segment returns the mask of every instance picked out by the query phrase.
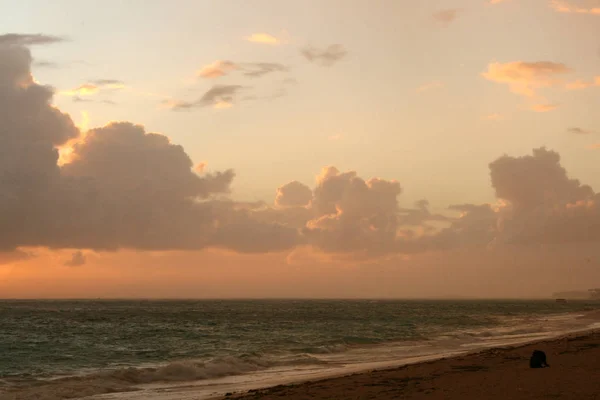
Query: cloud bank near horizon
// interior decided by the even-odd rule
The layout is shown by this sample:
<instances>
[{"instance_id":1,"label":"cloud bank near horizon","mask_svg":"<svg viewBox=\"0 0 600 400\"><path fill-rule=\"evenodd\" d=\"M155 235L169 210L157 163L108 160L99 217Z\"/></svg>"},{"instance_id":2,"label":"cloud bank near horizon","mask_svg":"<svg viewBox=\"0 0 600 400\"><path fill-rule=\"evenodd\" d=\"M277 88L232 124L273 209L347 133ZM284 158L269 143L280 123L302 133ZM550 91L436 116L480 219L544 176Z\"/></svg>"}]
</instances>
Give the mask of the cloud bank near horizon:
<instances>
[{"instance_id":1,"label":"cloud bank near horizon","mask_svg":"<svg viewBox=\"0 0 600 400\"><path fill-rule=\"evenodd\" d=\"M52 106L53 89L35 82L31 74L32 56L25 44L41 39L0 41L0 141L0 220L7 229L0 233L0 251L15 252L21 247L108 250L127 249L150 250L197 250L214 247L245 253L259 253L289 251L300 246L309 246L323 253L370 259L391 255L420 253L461 248L486 248L505 245L532 245L577 242L595 242L600 240L600 194L569 176L561 165L558 153L541 147L522 157L502 156L489 164L491 183L499 204L470 204L450 205L447 216L430 213L427 200L420 201L412 208L401 208L398 203L403 189L398 181L378 178L364 179L354 171L341 172L332 165L323 169L313 188L294 180L279 187L273 205L241 203L226 197L236 173L230 170L209 174L197 169L183 148L163 135L146 131L144 127L130 122L116 122L81 133L67 114ZM525 72L525 85L519 80L505 81L515 91L525 95L547 83L537 78L532 85L529 78L543 76L534 71L563 72L562 65L510 65ZM190 107L231 101L239 87L217 86ZM325 65L341 59L345 53L339 51L329 54L310 52L304 56ZM71 147L69 161L60 165L58 148ZM82 257L74 257L73 264L85 262Z\"/></svg>"}]
</instances>

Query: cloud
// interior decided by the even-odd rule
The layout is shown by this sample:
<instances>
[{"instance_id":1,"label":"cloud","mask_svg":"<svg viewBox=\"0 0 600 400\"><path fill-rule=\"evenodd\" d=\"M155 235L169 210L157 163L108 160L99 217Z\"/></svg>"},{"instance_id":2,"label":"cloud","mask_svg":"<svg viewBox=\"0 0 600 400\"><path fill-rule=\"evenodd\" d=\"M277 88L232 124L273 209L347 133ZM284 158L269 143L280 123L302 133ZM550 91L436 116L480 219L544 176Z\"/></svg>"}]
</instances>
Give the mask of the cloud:
<instances>
[{"instance_id":1,"label":"cloud","mask_svg":"<svg viewBox=\"0 0 600 400\"><path fill-rule=\"evenodd\" d=\"M69 116L52 106L53 90L37 83L30 74L31 54L24 46L0 45L0 119L3 123L0 135L0 222L5 229L0 232L0 249L6 254L30 247L48 247L53 249L108 250L126 249L147 250L196 250L214 247L248 253L280 252L309 247L334 258L359 260L469 248L482 250L496 246L537 246L541 244L596 242L600 240L600 194L569 176L561 164L558 153L541 148L526 156L502 156L489 164L492 187L498 200L498 204L464 204L451 206L448 212L459 215L446 216L432 212L426 199L409 208L400 207L402 188L398 181L375 177L363 178L355 171L343 172L334 167L323 168L312 189L294 180L276 190L275 204L235 202L227 197L235 175L232 170L210 173L196 166L182 147L173 143L165 136L130 122L115 122L91 129L83 136ZM231 102L241 86L215 86L203 95L194 106ZM71 152L68 162L59 163L59 149L68 146Z\"/></svg>"},{"instance_id":2,"label":"cloud","mask_svg":"<svg viewBox=\"0 0 600 400\"><path fill-rule=\"evenodd\" d=\"M121 88L125 86L125 83L122 81L114 79L97 79L92 81L92 83L99 86L103 86L111 88Z\"/></svg>"},{"instance_id":3,"label":"cloud","mask_svg":"<svg viewBox=\"0 0 600 400\"><path fill-rule=\"evenodd\" d=\"M402 191L399 182L375 178L366 181L357 176L356 172L352 171L342 173L334 167L326 167L317 180L317 185L313 192L311 207L315 214L314 218L308 221L303 231L308 243L327 252L337 252L341 253L356 252L371 255L379 255L388 253L394 246L398 224L398 208L397 197Z\"/></svg>"},{"instance_id":4,"label":"cloud","mask_svg":"<svg viewBox=\"0 0 600 400\"><path fill-rule=\"evenodd\" d=\"M562 13L588 14L593 15L600 15L600 7L583 7L572 4L570 2L558 0L550 0L550 7L556 11Z\"/></svg>"},{"instance_id":5,"label":"cloud","mask_svg":"<svg viewBox=\"0 0 600 400\"><path fill-rule=\"evenodd\" d=\"M595 143L597 144L593 144L589 146L588 147L588 148L593 150L600 149L600 143Z\"/></svg>"},{"instance_id":6,"label":"cloud","mask_svg":"<svg viewBox=\"0 0 600 400\"><path fill-rule=\"evenodd\" d=\"M440 88L444 87L444 82L434 81L429 83L428 83L421 86L416 89L416 91L420 93L423 92Z\"/></svg>"},{"instance_id":7,"label":"cloud","mask_svg":"<svg viewBox=\"0 0 600 400\"><path fill-rule=\"evenodd\" d=\"M434 13L433 16L434 19L445 24L448 24L454 21L462 11L461 9L446 9Z\"/></svg>"},{"instance_id":8,"label":"cloud","mask_svg":"<svg viewBox=\"0 0 600 400\"><path fill-rule=\"evenodd\" d=\"M566 84L565 87L568 90L579 90L586 89L592 87L596 87L600 86L600 76L594 78L594 80L589 81L577 80Z\"/></svg>"},{"instance_id":9,"label":"cloud","mask_svg":"<svg viewBox=\"0 0 600 400\"><path fill-rule=\"evenodd\" d=\"M559 104L557 103L550 103L548 104L535 104L530 107L531 110L536 112L540 112L540 113L552 111L558 108Z\"/></svg>"},{"instance_id":10,"label":"cloud","mask_svg":"<svg viewBox=\"0 0 600 400\"><path fill-rule=\"evenodd\" d=\"M197 164L193 168L196 173L201 174L204 172L207 166L207 163L205 162L201 162Z\"/></svg>"},{"instance_id":11,"label":"cloud","mask_svg":"<svg viewBox=\"0 0 600 400\"><path fill-rule=\"evenodd\" d=\"M239 90L243 89L243 86L237 85L215 85L210 89L200 98L199 103L201 106L216 105L220 103L227 103L229 104L233 102L235 96Z\"/></svg>"},{"instance_id":12,"label":"cloud","mask_svg":"<svg viewBox=\"0 0 600 400\"><path fill-rule=\"evenodd\" d=\"M275 200L275 205L282 207L298 207L307 206L312 199L312 190L307 186L297 181L292 181L285 185L278 188Z\"/></svg>"},{"instance_id":13,"label":"cloud","mask_svg":"<svg viewBox=\"0 0 600 400\"><path fill-rule=\"evenodd\" d=\"M82 251L77 251L72 254L71 258L64 263L65 266L74 267L81 266L85 264L87 260L85 256Z\"/></svg>"},{"instance_id":14,"label":"cloud","mask_svg":"<svg viewBox=\"0 0 600 400\"><path fill-rule=\"evenodd\" d=\"M97 103L111 105L115 105L118 104L114 101L107 99L96 100L94 99L84 97L76 96L72 96L72 101L76 103Z\"/></svg>"},{"instance_id":15,"label":"cloud","mask_svg":"<svg viewBox=\"0 0 600 400\"><path fill-rule=\"evenodd\" d=\"M218 60L210 64L202 67L197 74L199 77L213 79L227 75L231 72L238 70L245 76L253 78L260 77L275 72L283 72L288 71L288 67L282 64L278 63L261 62L255 63L237 63L230 61L224 61Z\"/></svg>"},{"instance_id":16,"label":"cloud","mask_svg":"<svg viewBox=\"0 0 600 400\"><path fill-rule=\"evenodd\" d=\"M557 243L587 242L600 239L600 194L595 194L590 187L568 177L557 153L542 148L533 150L533 154L520 157L503 156L490 163L492 186L498 198L499 204L466 204L450 206L448 210L459 214L458 218L430 213L428 201L422 200L416 203L415 208L407 209L398 206L398 196L402 193L399 183L376 178L365 181L352 171L342 173L334 167L325 168L318 178L309 207L305 210L311 214L302 230L305 243L326 253L343 254L370 258L393 254L405 254L468 248L490 249L498 246L515 245L522 246Z\"/></svg>"},{"instance_id":17,"label":"cloud","mask_svg":"<svg viewBox=\"0 0 600 400\"><path fill-rule=\"evenodd\" d=\"M421 199L415 203L415 208L411 209L400 209L400 225L415 226L422 227L426 227L426 223L433 221L448 221L448 218L442 215L436 214L432 214L429 209L429 202L425 199Z\"/></svg>"},{"instance_id":18,"label":"cloud","mask_svg":"<svg viewBox=\"0 0 600 400\"><path fill-rule=\"evenodd\" d=\"M20 247L49 247L55 249L82 249L113 250L124 248L144 250L201 249L211 245L238 251L268 251L294 245L298 230L273 222L261 222L251 218L248 211L238 210L235 203L222 201L218 198L227 194L235 174L232 170L201 174L193 170L194 164L181 146L175 145L164 135L148 132L142 126L126 122L116 122L90 130L83 137L70 117L52 106L53 90L36 83L30 73L31 57L29 50L21 46L0 45L0 117L3 123L0 135L0 220L5 229L0 234L0 249L9 253ZM59 166L59 147L71 146L70 161ZM202 101L209 101L228 96L228 90L215 90Z\"/></svg>"},{"instance_id":19,"label":"cloud","mask_svg":"<svg viewBox=\"0 0 600 400\"><path fill-rule=\"evenodd\" d=\"M69 96L87 96L95 94L99 92L100 88L96 85L90 83L86 83L79 86L73 89L66 91L60 92L60 94L63 94Z\"/></svg>"},{"instance_id":20,"label":"cloud","mask_svg":"<svg viewBox=\"0 0 600 400\"><path fill-rule=\"evenodd\" d=\"M227 75L229 72L234 70L238 68L236 64L230 61L224 60L218 60L214 62L203 67L199 70L197 74L199 77L212 79Z\"/></svg>"},{"instance_id":21,"label":"cloud","mask_svg":"<svg viewBox=\"0 0 600 400\"><path fill-rule=\"evenodd\" d=\"M310 62L315 63L322 66L331 66L346 57L347 53L346 49L340 44L333 44L324 49L320 49L310 46L301 49L301 54Z\"/></svg>"},{"instance_id":22,"label":"cloud","mask_svg":"<svg viewBox=\"0 0 600 400\"><path fill-rule=\"evenodd\" d=\"M0 46L22 46L41 45L59 43L65 41L65 39L61 37L51 35L39 34L17 34L12 33L0 35Z\"/></svg>"},{"instance_id":23,"label":"cloud","mask_svg":"<svg viewBox=\"0 0 600 400\"><path fill-rule=\"evenodd\" d=\"M512 92L523 96L534 97L537 89L551 87L562 83L559 77L572 71L569 67L561 63L557 63L546 61L530 62L516 61L518 62L501 63L495 62L488 65L488 70L481 75L485 78L496 83L507 84Z\"/></svg>"},{"instance_id":24,"label":"cloud","mask_svg":"<svg viewBox=\"0 0 600 400\"><path fill-rule=\"evenodd\" d=\"M492 183L498 197L507 201L507 207L499 214L497 242L522 245L600 241L600 194L594 192L589 186L581 184L578 180L569 178L565 170L560 164L560 157L558 153L541 148L534 150L532 155L520 157L503 157L490 164Z\"/></svg>"},{"instance_id":25,"label":"cloud","mask_svg":"<svg viewBox=\"0 0 600 400\"><path fill-rule=\"evenodd\" d=\"M509 0L489 0L489 4L499 4L507 1Z\"/></svg>"},{"instance_id":26,"label":"cloud","mask_svg":"<svg viewBox=\"0 0 600 400\"><path fill-rule=\"evenodd\" d=\"M0 266L10 264L16 263L29 260L36 257L36 254L32 252L19 249L12 251L3 251L0 247Z\"/></svg>"},{"instance_id":27,"label":"cloud","mask_svg":"<svg viewBox=\"0 0 600 400\"><path fill-rule=\"evenodd\" d=\"M112 79L97 79L83 84L73 89L59 92L59 94L78 97L85 96L89 96L97 94L101 91L112 90L117 90L122 89L126 87L123 81Z\"/></svg>"},{"instance_id":28,"label":"cloud","mask_svg":"<svg viewBox=\"0 0 600 400\"><path fill-rule=\"evenodd\" d=\"M273 45L277 45L282 44L281 40L269 34L265 33L255 33L251 35L244 38L244 40L255 43L262 44Z\"/></svg>"},{"instance_id":29,"label":"cloud","mask_svg":"<svg viewBox=\"0 0 600 400\"><path fill-rule=\"evenodd\" d=\"M41 68L56 68L60 65L58 64L50 61L38 60L33 63L33 66Z\"/></svg>"},{"instance_id":30,"label":"cloud","mask_svg":"<svg viewBox=\"0 0 600 400\"><path fill-rule=\"evenodd\" d=\"M486 120L495 121L503 120L504 118L503 116L497 113L491 113L493 114L489 114L482 117L482 119Z\"/></svg>"},{"instance_id":31,"label":"cloud","mask_svg":"<svg viewBox=\"0 0 600 400\"><path fill-rule=\"evenodd\" d=\"M212 106L215 108L227 108L232 106L239 91L243 89L244 87L240 85L216 85L203 94L203 95L200 99L191 102L181 101L171 101L166 103L167 107L173 110L179 111L180 110L187 110L200 107Z\"/></svg>"},{"instance_id":32,"label":"cloud","mask_svg":"<svg viewBox=\"0 0 600 400\"><path fill-rule=\"evenodd\" d=\"M289 70L285 65L278 63L267 63L263 62L261 63L250 63L242 64L242 68L244 71L243 75L250 77L261 77L267 74L274 72L284 72Z\"/></svg>"},{"instance_id":33,"label":"cloud","mask_svg":"<svg viewBox=\"0 0 600 400\"><path fill-rule=\"evenodd\" d=\"M566 171L560 164L560 156L555 152L541 148L534 150L532 155L517 157L503 156L490 164L491 181L497 197L510 202L516 213L528 211L544 205L565 204L585 199L593 195L593 191L589 186L581 185L579 181L568 177Z\"/></svg>"},{"instance_id":34,"label":"cloud","mask_svg":"<svg viewBox=\"0 0 600 400\"><path fill-rule=\"evenodd\" d=\"M592 131L580 128L581 127L572 127L568 129L568 132L574 134L583 135L581 134L585 135L593 133Z\"/></svg>"}]
</instances>

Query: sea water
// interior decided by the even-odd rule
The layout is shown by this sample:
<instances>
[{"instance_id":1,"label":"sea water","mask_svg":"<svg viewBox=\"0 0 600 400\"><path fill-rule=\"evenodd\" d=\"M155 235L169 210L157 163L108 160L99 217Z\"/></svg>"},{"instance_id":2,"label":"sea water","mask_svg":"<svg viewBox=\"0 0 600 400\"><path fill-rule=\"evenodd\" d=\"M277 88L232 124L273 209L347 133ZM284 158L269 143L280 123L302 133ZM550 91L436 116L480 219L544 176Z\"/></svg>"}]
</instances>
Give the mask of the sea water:
<instances>
[{"instance_id":1,"label":"sea water","mask_svg":"<svg viewBox=\"0 0 600 400\"><path fill-rule=\"evenodd\" d=\"M99 397L142 398L185 398L182 391L187 390L196 398L225 391L249 388L356 371L367 368L422 360L500 345L514 344L588 328L598 321L581 317L600 306L597 302L580 301L561 304L549 301L402 301L380 300L282 300L96 301L0 301L0 399L58 399L82 395L114 394Z\"/></svg>"}]
</instances>

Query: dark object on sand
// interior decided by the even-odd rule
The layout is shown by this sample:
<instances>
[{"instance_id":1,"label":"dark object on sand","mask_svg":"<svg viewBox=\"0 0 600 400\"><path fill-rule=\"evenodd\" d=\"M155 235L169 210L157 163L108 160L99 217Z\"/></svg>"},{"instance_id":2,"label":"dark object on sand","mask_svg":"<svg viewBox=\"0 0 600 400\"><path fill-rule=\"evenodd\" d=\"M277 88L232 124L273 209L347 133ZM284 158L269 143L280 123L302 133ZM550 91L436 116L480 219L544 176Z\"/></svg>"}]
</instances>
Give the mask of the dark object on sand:
<instances>
[{"instance_id":1,"label":"dark object on sand","mask_svg":"<svg viewBox=\"0 0 600 400\"><path fill-rule=\"evenodd\" d=\"M530 368L540 368L549 367L549 365L547 362L546 356L545 352L539 350L535 350L532 355L530 359Z\"/></svg>"}]
</instances>

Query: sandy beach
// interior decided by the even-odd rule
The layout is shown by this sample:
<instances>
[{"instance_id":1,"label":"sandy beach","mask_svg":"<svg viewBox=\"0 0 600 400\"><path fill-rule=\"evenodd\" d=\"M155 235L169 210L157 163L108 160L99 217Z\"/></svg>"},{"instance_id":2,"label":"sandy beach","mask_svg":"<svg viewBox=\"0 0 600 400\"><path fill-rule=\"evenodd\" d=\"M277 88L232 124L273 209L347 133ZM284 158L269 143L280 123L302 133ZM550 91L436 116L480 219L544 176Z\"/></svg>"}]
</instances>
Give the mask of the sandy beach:
<instances>
[{"instance_id":1,"label":"sandy beach","mask_svg":"<svg viewBox=\"0 0 600 400\"><path fill-rule=\"evenodd\" d=\"M587 400L600 399L600 330L583 334L574 334L556 339L508 348L496 348L469 355L404 366L393 369L372 371L335 378L290 385L285 385L238 394L230 394L224 399L287 399L291 400L342 399L443 399L447 400L460 399L574 399ZM531 353L537 349L545 351L551 368L530 369L528 363Z\"/></svg>"}]
</instances>

